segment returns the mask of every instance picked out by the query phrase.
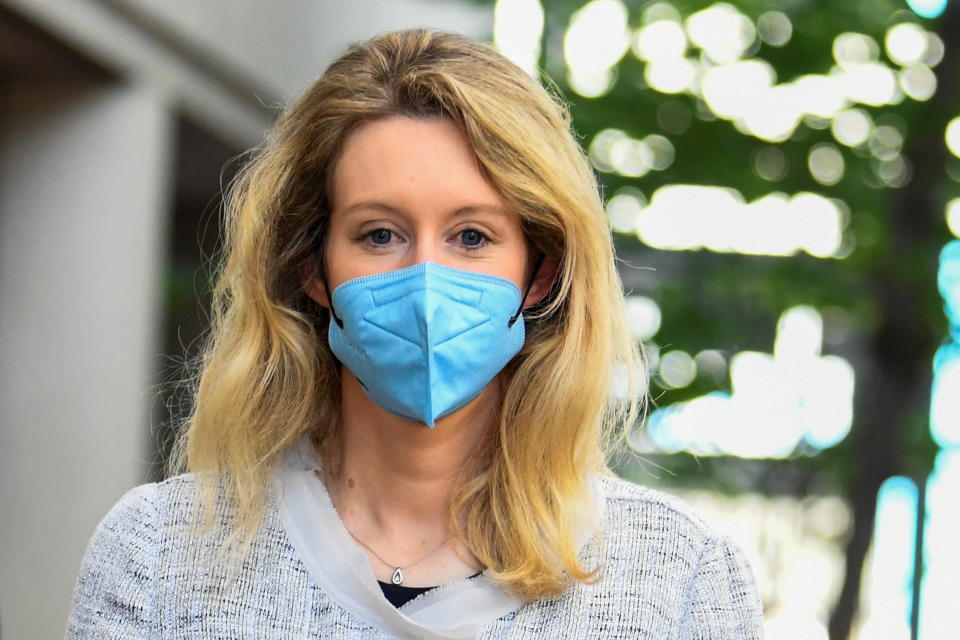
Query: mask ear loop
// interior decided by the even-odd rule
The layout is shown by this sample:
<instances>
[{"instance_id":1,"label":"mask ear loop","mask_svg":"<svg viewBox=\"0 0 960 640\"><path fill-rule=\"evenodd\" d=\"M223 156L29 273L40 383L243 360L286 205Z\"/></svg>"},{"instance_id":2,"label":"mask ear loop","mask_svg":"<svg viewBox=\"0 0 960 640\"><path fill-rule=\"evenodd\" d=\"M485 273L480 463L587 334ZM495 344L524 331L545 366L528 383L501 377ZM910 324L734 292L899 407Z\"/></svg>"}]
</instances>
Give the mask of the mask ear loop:
<instances>
[{"instance_id":1,"label":"mask ear loop","mask_svg":"<svg viewBox=\"0 0 960 640\"><path fill-rule=\"evenodd\" d=\"M330 312L333 319L342 330L344 326L343 321L339 318L335 311L333 303L333 296L327 280L324 259L324 253L321 246L317 253L319 268L319 272L328 300Z\"/></svg>"},{"instance_id":2,"label":"mask ear loop","mask_svg":"<svg viewBox=\"0 0 960 640\"><path fill-rule=\"evenodd\" d=\"M515 323L522 313L524 301L529 293L536 278L540 268L545 258L545 254L540 252L534 266L533 272L527 286L526 290L521 299L520 305L515 314L510 319L508 322L508 328L512 328Z\"/></svg>"}]
</instances>

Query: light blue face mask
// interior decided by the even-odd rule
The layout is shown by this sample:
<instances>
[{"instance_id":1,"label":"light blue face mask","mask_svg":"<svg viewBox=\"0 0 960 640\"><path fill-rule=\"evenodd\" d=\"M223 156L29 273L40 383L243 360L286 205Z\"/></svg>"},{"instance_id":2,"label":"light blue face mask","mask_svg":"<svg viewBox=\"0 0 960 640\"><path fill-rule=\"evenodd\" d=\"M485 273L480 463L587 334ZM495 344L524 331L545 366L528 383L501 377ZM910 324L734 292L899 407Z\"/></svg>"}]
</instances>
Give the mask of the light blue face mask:
<instances>
[{"instance_id":1,"label":"light blue face mask","mask_svg":"<svg viewBox=\"0 0 960 640\"><path fill-rule=\"evenodd\" d=\"M470 403L521 349L526 331L521 313L524 296L511 280L426 262L402 269L349 280L333 290L328 339L333 353L355 376L375 403L395 415L434 427L436 420ZM539 255L530 282L531 286L544 257Z\"/></svg>"}]
</instances>

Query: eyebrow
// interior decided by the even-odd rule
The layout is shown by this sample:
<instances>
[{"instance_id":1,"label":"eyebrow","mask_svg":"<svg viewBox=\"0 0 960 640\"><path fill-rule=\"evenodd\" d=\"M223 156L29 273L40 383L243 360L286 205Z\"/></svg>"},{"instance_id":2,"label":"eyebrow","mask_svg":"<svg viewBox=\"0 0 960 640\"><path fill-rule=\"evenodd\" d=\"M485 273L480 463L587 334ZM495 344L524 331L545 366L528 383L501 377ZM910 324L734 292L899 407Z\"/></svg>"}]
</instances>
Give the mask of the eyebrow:
<instances>
[{"instance_id":1,"label":"eyebrow","mask_svg":"<svg viewBox=\"0 0 960 640\"><path fill-rule=\"evenodd\" d=\"M350 205L344 209L343 214L347 215L355 211L366 209L377 210L403 217L407 216L404 210L382 202L374 201L362 201ZM508 211L503 207L499 205L487 204L473 204L460 207L450 212L449 215L455 216L473 213L489 213L506 216Z\"/></svg>"}]
</instances>

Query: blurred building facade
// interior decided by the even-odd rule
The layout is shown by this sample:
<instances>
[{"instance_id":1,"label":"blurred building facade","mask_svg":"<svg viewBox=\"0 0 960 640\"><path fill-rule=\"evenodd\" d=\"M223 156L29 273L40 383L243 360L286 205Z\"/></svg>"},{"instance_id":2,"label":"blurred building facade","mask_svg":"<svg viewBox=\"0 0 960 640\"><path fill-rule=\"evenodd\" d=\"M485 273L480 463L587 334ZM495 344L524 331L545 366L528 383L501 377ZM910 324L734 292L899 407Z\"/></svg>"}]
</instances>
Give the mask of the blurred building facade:
<instances>
[{"instance_id":1,"label":"blurred building facade","mask_svg":"<svg viewBox=\"0 0 960 640\"><path fill-rule=\"evenodd\" d=\"M218 191L238 165L240 153L257 145L281 106L301 91L348 44L397 27L432 26L486 38L492 21L489 8L427 0L286 1L281 3L215 0L0 0L0 68L3 74L3 110L0 122L0 619L3 637L23 639L62 637L80 559L97 522L127 489L158 476L166 402L164 382L177 375L176 361L204 323L197 313L196 290L203 290L202 257L217 246Z\"/></svg>"}]
</instances>

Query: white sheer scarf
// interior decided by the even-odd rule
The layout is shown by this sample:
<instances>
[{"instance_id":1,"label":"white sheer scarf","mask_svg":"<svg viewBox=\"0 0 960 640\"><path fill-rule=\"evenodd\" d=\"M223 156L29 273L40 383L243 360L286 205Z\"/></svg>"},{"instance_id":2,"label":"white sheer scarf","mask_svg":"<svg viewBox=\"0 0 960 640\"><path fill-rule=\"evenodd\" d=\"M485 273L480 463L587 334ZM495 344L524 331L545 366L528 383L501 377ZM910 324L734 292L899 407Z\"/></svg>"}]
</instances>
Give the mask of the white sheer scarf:
<instances>
[{"instance_id":1,"label":"white sheer scarf","mask_svg":"<svg viewBox=\"0 0 960 640\"><path fill-rule=\"evenodd\" d=\"M310 574L326 594L351 613L389 635L401 638L419 638L433 640L459 640L476 637L483 626L519 608L524 602L489 578L486 571L475 577L461 579L435 587L397 608L385 598L364 551L353 541L335 510L323 484L313 472L322 464L305 437L289 450L274 479L281 521L290 540ZM578 544L581 549L595 531L593 525L585 521L578 537ZM593 482L594 495L601 520L604 508L601 483Z\"/></svg>"}]
</instances>

